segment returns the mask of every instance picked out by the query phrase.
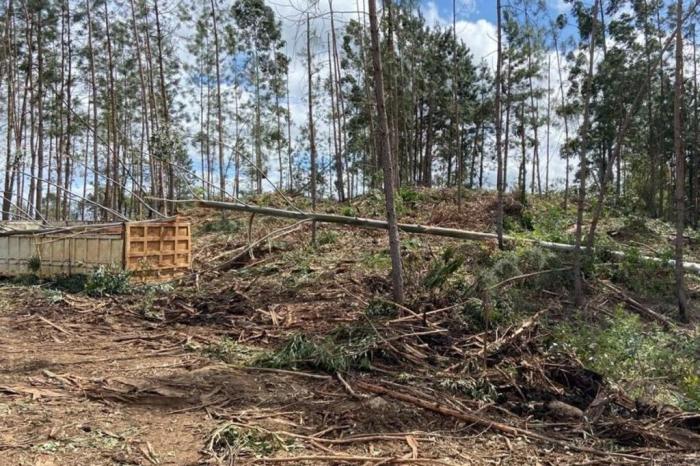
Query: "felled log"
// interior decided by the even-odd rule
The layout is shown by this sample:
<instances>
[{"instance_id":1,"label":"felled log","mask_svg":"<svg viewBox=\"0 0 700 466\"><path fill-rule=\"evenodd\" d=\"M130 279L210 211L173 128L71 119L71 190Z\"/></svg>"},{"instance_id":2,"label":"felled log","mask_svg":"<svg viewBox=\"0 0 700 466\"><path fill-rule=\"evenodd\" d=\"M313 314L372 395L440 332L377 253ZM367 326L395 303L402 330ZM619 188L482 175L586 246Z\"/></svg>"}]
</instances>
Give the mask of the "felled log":
<instances>
[{"instance_id":1,"label":"felled log","mask_svg":"<svg viewBox=\"0 0 700 466\"><path fill-rule=\"evenodd\" d=\"M302 211L296 211L267 207L262 207L229 202L202 200L193 201L189 200L176 201L179 202L194 202L203 207L259 214L276 217L300 220L312 220L317 222L339 224L374 229L388 229L388 223L382 220L345 216L332 214ZM480 232L451 228L399 223L398 228L404 232L478 241L497 240L498 236L494 233ZM516 238L504 234L503 240L515 242L519 241L534 244L549 250L564 252L574 252L575 246L571 244L559 243L533 239ZM659 263L671 267L675 267L675 260L671 259L667 260L648 256L640 256L643 261ZM686 271L700 275L700 263L684 262L683 266ZM623 259L627 254L622 251L610 251L611 255ZM587 247L581 246L582 251L588 251Z\"/></svg>"}]
</instances>

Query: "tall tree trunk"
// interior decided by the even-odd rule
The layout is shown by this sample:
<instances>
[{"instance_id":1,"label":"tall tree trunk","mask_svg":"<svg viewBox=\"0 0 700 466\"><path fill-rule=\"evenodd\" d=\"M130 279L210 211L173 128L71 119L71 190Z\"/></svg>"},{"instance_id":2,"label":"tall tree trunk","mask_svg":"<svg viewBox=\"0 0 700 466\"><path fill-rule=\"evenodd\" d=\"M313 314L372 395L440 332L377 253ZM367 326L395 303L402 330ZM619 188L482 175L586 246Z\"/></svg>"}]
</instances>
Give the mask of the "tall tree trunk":
<instances>
[{"instance_id":1,"label":"tall tree trunk","mask_svg":"<svg viewBox=\"0 0 700 466\"><path fill-rule=\"evenodd\" d=\"M316 208L316 201L317 189L316 185L317 177L317 160L314 122L313 115L313 93L312 70L311 36L310 27L310 17L307 12L306 22L307 30L306 39L307 51L306 49L307 57L308 89L308 114L310 157L311 171L311 178L310 183L312 207L313 212ZM316 246L316 223L312 221L312 245Z\"/></svg>"},{"instance_id":2,"label":"tall tree trunk","mask_svg":"<svg viewBox=\"0 0 700 466\"><path fill-rule=\"evenodd\" d=\"M565 143L569 143L569 132L568 117L566 113L566 95L564 91L564 83L562 73L562 68L560 60L560 53L558 45L558 38L556 32L554 32L553 37L558 70L560 94L561 98L561 106L565 109L563 117L565 136ZM564 210L568 209L569 190L570 178L570 154L566 153L565 179L564 200Z\"/></svg>"},{"instance_id":3,"label":"tall tree trunk","mask_svg":"<svg viewBox=\"0 0 700 466\"><path fill-rule=\"evenodd\" d=\"M509 60L505 84L506 86L506 106L504 142L502 148L503 153L502 156L502 189L505 194L508 186L508 164L510 144L510 128L511 106L511 91L510 87L511 83L512 67ZM503 62L503 53L501 50L501 59Z\"/></svg>"},{"instance_id":4,"label":"tall tree trunk","mask_svg":"<svg viewBox=\"0 0 700 466\"><path fill-rule=\"evenodd\" d=\"M452 5L453 12L452 25L452 38L453 42L452 47L452 102L452 119L451 117L452 145L451 150L457 158L457 178L456 182L457 186L457 200L458 210L460 213L462 209L463 183L463 163L462 154L458 152L458 126L457 81L458 72L457 65L457 51L456 16L456 0L453 0ZM500 13L500 0L497 0L497 9ZM498 76L495 84L498 88ZM497 142L497 154L500 149ZM501 65L498 62L497 68ZM497 101L496 107L499 106ZM498 100L498 93L496 99Z\"/></svg>"},{"instance_id":5,"label":"tall tree trunk","mask_svg":"<svg viewBox=\"0 0 700 466\"><path fill-rule=\"evenodd\" d=\"M257 195L262 193L262 176L263 172L262 159L262 133L261 118L260 71L258 51L256 44L254 53L255 109L254 136L255 162L256 190Z\"/></svg>"},{"instance_id":6,"label":"tall tree trunk","mask_svg":"<svg viewBox=\"0 0 700 466\"><path fill-rule=\"evenodd\" d=\"M494 111L496 118L495 126L496 138L497 178L496 186L497 190L497 205L496 224L499 248L503 250L503 218L504 214L503 197L504 192L503 179L503 161L501 141L501 133L502 117L501 112L502 60L502 41L501 18L501 0L496 0L497 20L497 58L495 82L495 107Z\"/></svg>"},{"instance_id":7,"label":"tall tree trunk","mask_svg":"<svg viewBox=\"0 0 700 466\"><path fill-rule=\"evenodd\" d=\"M698 201L699 197L700 181L699 165L700 161L700 119L699 108L700 104L698 101L699 94L698 90L697 69L697 56L696 51L697 47L696 24L692 24L693 32L693 119L694 147L690 167L690 197L689 195L691 214L691 221L694 228L698 227L698 217L700 205Z\"/></svg>"},{"instance_id":8,"label":"tall tree trunk","mask_svg":"<svg viewBox=\"0 0 700 466\"><path fill-rule=\"evenodd\" d=\"M93 0L86 0L86 5L88 28L88 53L90 72L90 83L92 107L92 126L93 136L92 140L93 184L93 201L97 204L101 203L101 198L99 190L99 165L98 142L97 134L98 128L97 103L98 98L95 57L93 42L93 26L91 5ZM97 206L93 211L93 219L96 220L98 213Z\"/></svg>"},{"instance_id":9,"label":"tall tree trunk","mask_svg":"<svg viewBox=\"0 0 700 466\"><path fill-rule=\"evenodd\" d=\"M36 37L37 43L37 107L37 115L38 119L37 130L37 169L35 215L35 219L40 220L42 216L41 212L42 206L44 167L44 117L43 112L44 90L43 44L42 25L42 12L40 11L36 15L37 29L37 33Z\"/></svg>"},{"instance_id":10,"label":"tall tree trunk","mask_svg":"<svg viewBox=\"0 0 700 466\"><path fill-rule=\"evenodd\" d=\"M110 17L107 6L107 2L104 3L105 27L105 39L107 51L108 63L108 86L109 108L108 134L107 141L106 170L107 184L105 205L112 209L116 209L117 205L117 194L119 187L118 154L119 150L117 132L117 111L115 89L114 69L112 47L112 42L110 30ZM110 149L110 140L113 146Z\"/></svg>"},{"instance_id":11,"label":"tall tree trunk","mask_svg":"<svg viewBox=\"0 0 700 466\"><path fill-rule=\"evenodd\" d=\"M526 141L525 108L525 103L521 101L520 108L520 123L518 130L520 138L521 152L521 159L519 175L520 201L525 205L527 198L527 188L526 165L527 161L526 156Z\"/></svg>"},{"instance_id":12,"label":"tall tree trunk","mask_svg":"<svg viewBox=\"0 0 700 466\"><path fill-rule=\"evenodd\" d=\"M144 143L148 149L149 157L151 153L149 118L149 110L147 100L147 89L143 63L141 53L142 48L140 31L137 26L136 17L136 10L134 0L130 0L131 15L132 31L136 47L135 51L137 58L140 90L142 128L142 134L140 146L140 167L139 174L140 178L139 189L139 195L142 196L146 193L143 187L144 180L143 176L144 170ZM140 206L139 217L143 214ZM200 87L200 98L201 96L201 85Z\"/></svg>"},{"instance_id":13,"label":"tall tree trunk","mask_svg":"<svg viewBox=\"0 0 700 466\"><path fill-rule=\"evenodd\" d=\"M213 24L213 28L215 59L216 87L217 115L217 138L219 173L219 187L221 199L226 191L226 176L224 164L223 128L221 92L220 59L220 50L218 30L217 13L215 1L211 0L211 11Z\"/></svg>"},{"instance_id":14,"label":"tall tree trunk","mask_svg":"<svg viewBox=\"0 0 700 466\"><path fill-rule=\"evenodd\" d=\"M340 202L344 202L346 198L343 170L343 161L342 156L343 152L344 128L343 121L345 112L341 89L339 62L337 50L337 40L336 36L332 0L329 0L329 5L331 25L332 48L330 43L329 46L329 66L331 70L330 82L331 90L331 94L335 93L335 99L333 99L335 104L335 111L333 111L337 120L337 145L335 162L336 180L336 188L338 192L338 198ZM330 51L332 51L332 56L331 58Z\"/></svg>"},{"instance_id":15,"label":"tall tree trunk","mask_svg":"<svg viewBox=\"0 0 700 466\"><path fill-rule=\"evenodd\" d=\"M62 218L66 221L70 214L68 192L69 194L73 175L73 169L74 165L71 152L72 150L72 120L73 116L72 97L72 49L71 18L70 1L65 0L65 12L67 32L67 71L66 94L66 117L64 153L65 162L64 167L64 186L62 207L63 205Z\"/></svg>"},{"instance_id":16,"label":"tall tree trunk","mask_svg":"<svg viewBox=\"0 0 700 466\"><path fill-rule=\"evenodd\" d=\"M18 161L18 153L15 153L15 158L12 157L12 144L14 124L14 83L15 55L13 45L14 38L13 17L13 0L8 0L6 11L5 31L6 67L6 85L7 89L6 112L6 153L3 196L2 203L2 212L0 213L2 220L9 220L12 206L12 199L14 188L14 175Z\"/></svg>"},{"instance_id":17,"label":"tall tree trunk","mask_svg":"<svg viewBox=\"0 0 700 466\"><path fill-rule=\"evenodd\" d=\"M166 131L171 132L170 123L169 105L165 79L164 62L164 55L162 43L162 35L160 23L160 18L158 4L158 0L154 0L154 9L156 28L156 40L158 55L159 81L161 97L162 112L162 116ZM175 199L175 181L173 160L168 160L168 199ZM166 216L170 212L174 212L176 204L169 205L165 202L163 212ZM161 185L162 187L162 166L161 168ZM161 187L161 195L163 190Z\"/></svg>"},{"instance_id":18,"label":"tall tree trunk","mask_svg":"<svg viewBox=\"0 0 700 466\"><path fill-rule=\"evenodd\" d=\"M550 151L550 138L551 116L551 57L549 55L547 65L547 103L546 118L547 122L546 133L546 158L545 181L545 194L549 194Z\"/></svg>"},{"instance_id":19,"label":"tall tree trunk","mask_svg":"<svg viewBox=\"0 0 700 466\"><path fill-rule=\"evenodd\" d=\"M369 11L370 31L376 105L379 125L378 143L384 174L384 187L389 237L390 252L392 263L392 279L394 300L398 303L402 303L404 299L403 279L400 244L394 200L394 181L391 145L385 105L383 76L376 5L376 0L369 0Z\"/></svg>"},{"instance_id":20,"label":"tall tree trunk","mask_svg":"<svg viewBox=\"0 0 700 466\"><path fill-rule=\"evenodd\" d=\"M594 0L589 48L588 69L583 89L583 120L581 131L579 155L580 159L579 185L577 203L577 217L575 235L574 262L574 275L575 301L578 308L583 304L583 298L582 255L581 251L583 220L583 214L585 205L586 185L588 170L587 150L588 150L590 123L590 104L592 95L595 43L598 22L597 15L600 0Z\"/></svg>"},{"instance_id":21,"label":"tall tree trunk","mask_svg":"<svg viewBox=\"0 0 700 466\"><path fill-rule=\"evenodd\" d=\"M287 121L287 137L288 177L288 190L291 192L293 189L293 162L292 149L291 126L290 92L289 87L289 68L287 68L286 73L286 87L287 109L286 119Z\"/></svg>"},{"instance_id":22,"label":"tall tree trunk","mask_svg":"<svg viewBox=\"0 0 700 466\"><path fill-rule=\"evenodd\" d=\"M683 0L677 0L676 15L677 22L676 33L675 72L674 115L674 149L676 161L675 188L676 233L675 244L675 268L676 290L680 320L687 321L687 302L684 279L683 252L685 217L685 158L683 136L683 94L684 90L683 79L683 41L682 22Z\"/></svg>"},{"instance_id":23,"label":"tall tree trunk","mask_svg":"<svg viewBox=\"0 0 700 466\"><path fill-rule=\"evenodd\" d=\"M331 109L330 117L332 128L331 135L334 157L335 179L335 185L338 196L338 202L345 202L345 194L343 182L343 167L341 153L341 140L342 136L340 135L341 127L335 89L335 83L334 62L331 49L330 33L327 39L328 47L329 73L329 85Z\"/></svg>"}]
</instances>

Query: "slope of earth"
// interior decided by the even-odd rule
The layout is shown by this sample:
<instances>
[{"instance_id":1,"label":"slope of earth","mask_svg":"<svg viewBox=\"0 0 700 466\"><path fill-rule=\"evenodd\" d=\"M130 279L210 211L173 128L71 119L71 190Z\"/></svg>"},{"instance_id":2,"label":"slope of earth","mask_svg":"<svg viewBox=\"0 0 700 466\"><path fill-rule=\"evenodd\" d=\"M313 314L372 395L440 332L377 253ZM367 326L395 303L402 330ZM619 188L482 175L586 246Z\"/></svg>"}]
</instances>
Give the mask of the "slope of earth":
<instances>
[{"instance_id":1,"label":"slope of earth","mask_svg":"<svg viewBox=\"0 0 700 466\"><path fill-rule=\"evenodd\" d=\"M551 351L554 325L569 318L567 260L529 249L498 253L492 244L463 243L427 237L404 237L402 242L410 297L405 307L390 302L385 233L377 231L319 226L316 249L309 246L310 224L192 209L187 213L196 225L195 274L159 287L134 285L128 294L95 297L61 290L61 283L1 283L0 293L0 465L395 464L573 464L673 462L692 465L700 460L700 415L645 397L631 385L613 383L583 365L571 351ZM460 211L447 192L404 193L399 209L404 221L485 231L493 226L493 196L472 192ZM598 288L592 279L588 309L591 326L611 315L629 291L622 283L615 293ZM380 217L381 201L368 197L344 208L325 204L322 209L357 216ZM507 212L522 225L523 208L510 200ZM680 336L694 335L692 327L673 327ZM283 206L281 198L256 200Z\"/></svg>"}]
</instances>

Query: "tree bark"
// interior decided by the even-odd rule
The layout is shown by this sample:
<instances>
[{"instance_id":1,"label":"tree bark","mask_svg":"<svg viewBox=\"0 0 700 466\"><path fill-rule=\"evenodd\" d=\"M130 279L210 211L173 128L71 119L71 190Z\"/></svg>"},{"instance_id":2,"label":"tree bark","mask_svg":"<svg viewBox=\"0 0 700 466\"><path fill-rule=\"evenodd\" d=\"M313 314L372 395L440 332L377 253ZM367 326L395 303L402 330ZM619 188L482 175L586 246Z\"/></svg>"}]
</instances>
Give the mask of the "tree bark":
<instances>
[{"instance_id":1,"label":"tree bark","mask_svg":"<svg viewBox=\"0 0 700 466\"><path fill-rule=\"evenodd\" d=\"M221 98L220 56L220 51L216 5L214 0L211 0L212 17L215 55L216 90L217 108L217 135L218 139L217 143L218 151L219 173L219 182L220 196L223 198L226 191L226 176L224 164L223 129L222 103Z\"/></svg>"},{"instance_id":2,"label":"tree bark","mask_svg":"<svg viewBox=\"0 0 700 466\"><path fill-rule=\"evenodd\" d=\"M316 203L317 189L316 185L317 177L315 132L313 114L313 94L312 71L311 37L310 26L310 15L307 13L306 23L307 27L307 51L308 93L308 118L311 173L310 187L311 191L312 211L316 210ZM312 245L316 246L316 222L312 222Z\"/></svg>"},{"instance_id":3,"label":"tree bark","mask_svg":"<svg viewBox=\"0 0 700 466\"><path fill-rule=\"evenodd\" d=\"M502 48L501 9L501 0L496 0L497 20L497 60L495 82L495 106L496 126L495 124L496 140L497 172L497 181L496 185L497 191L497 205L496 224L499 248L503 250L503 224L504 208L503 204L504 200L503 171L503 161L501 141L501 128L502 122L501 114Z\"/></svg>"},{"instance_id":4,"label":"tree bark","mask_svg":"<svg viewBox=\"0 0 700 466\"><path fill-rule=\"evenodd\" d=\"M376 0L369 0L369 11L370 31L376 105L379 125L378 140L378 146L384 173L384 188L389 238L390 253L392 262L393 299L398 303L402 303L404 299L403 279L400 244L394 198L394 180L391 144L385 105L383 75L376 4Z\"/></svg>"},{"instance_id":5,"label":"tree bark","mask_svg":"<svg viewBox=\"0 0 700 466\"><path fill-rule=\"evenodd\" d=\"M592 86L594 66L595 37L598 23L597 19L597 15L599 4L599 0L595 0L593 5L592 22L589 45L588 69L585 82L583 88L584 97L583 112L583 121L581 131L579 154L580 161L579 184L577 203L577 217L575 235L574 264L574 281L575 303L579 307L583 304L582 253L581 247L582 239L583 215L586 192L586 185L588 168L587 151L588 149L590 121L590 105L592 94Z\"/></svg>"},{"instance_id":6,"label":"tree bark","mask_svg":"<svg viewBox=\"0 0 700 466\"><path fill-rule=\"evenodd\" d=\"M674 120L674 149L676 161L675 188L676 231L675 246L675 272L677 301L680 319L687 322L687 303L683 262L683 251L685 216L685 158L683 136L683 95L684 91L683 78L683 43L682 22L683 0L677 0L676 15L677 20L676 35L675 66Z\"/></svg>"}]
</instances>

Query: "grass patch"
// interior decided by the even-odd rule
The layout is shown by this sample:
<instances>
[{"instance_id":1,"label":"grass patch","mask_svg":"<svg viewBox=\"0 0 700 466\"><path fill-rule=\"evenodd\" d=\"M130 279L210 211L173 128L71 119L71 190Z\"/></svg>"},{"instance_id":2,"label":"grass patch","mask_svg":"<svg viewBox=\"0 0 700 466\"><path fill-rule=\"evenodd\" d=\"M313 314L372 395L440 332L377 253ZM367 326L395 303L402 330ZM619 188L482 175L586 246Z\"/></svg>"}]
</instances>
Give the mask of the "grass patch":
<instances>
[{"instance_id":1,"label":"grass patch","mask_svg":"<svg viewBox=\"0 0 700 466\"><path fill-rule=\"evenodd\" d=\"M388 271L391 267L391 259L388 251L383 250L378 252L365 254L360 261L360 265L367 270L372 271Z\"/></svg>"},{"instance_id":2,"label":"grass patch","mask_svg":"<svg viewBox=\"0 0 700 466\"><path fill-rule=\"evenodd\" d=\"M317 243L320 245L335 244L339 237L338 233L332 230L324 229L319 232L317 236Z\"/></svg>"},{"instance_id":3,"label":"grass patch","mask_svg":"<svg viewBox=\"0 0 700 466\"><path fill-rule=\"evenodd\" d=\"M645 323L636 315L618 308L612 317L608 317L600 327L578 319L571 323L562 323L554 327L554 349L575 352L586 366L620 384L632 395L638 397L643 396L686 409L700 410L700 334L688 335L668 332L654 324Z\"/></svg>"}]
</instances>

